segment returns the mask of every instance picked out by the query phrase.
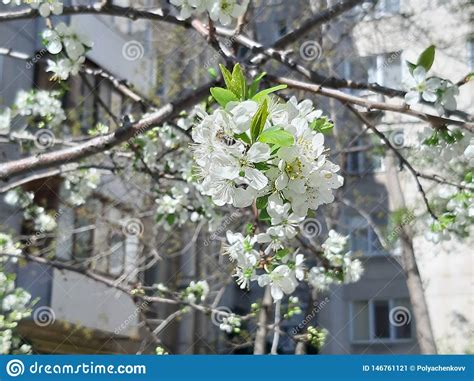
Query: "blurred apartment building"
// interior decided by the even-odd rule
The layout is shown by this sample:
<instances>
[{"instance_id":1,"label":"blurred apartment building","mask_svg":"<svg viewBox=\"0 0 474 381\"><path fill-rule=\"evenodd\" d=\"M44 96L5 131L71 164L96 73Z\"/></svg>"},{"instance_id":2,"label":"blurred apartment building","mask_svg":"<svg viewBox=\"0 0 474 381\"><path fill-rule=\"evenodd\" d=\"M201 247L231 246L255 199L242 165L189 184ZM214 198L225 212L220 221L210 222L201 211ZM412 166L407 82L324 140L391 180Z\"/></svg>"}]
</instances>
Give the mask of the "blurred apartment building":
<instances>
[{"instance_id":1,"label":"blurred apartment building","mask_svg":"<svg viewBox=\"0 0 474 381\"><path fill-rule=\"evenodd\" d=\"M128 295L78 273L33 263L25 264L17 265L17 285L29 291L34 298L40 298L34 310L43 314L44 323L40 327L32 320L22 321L19 333L32 344L35 353L135 353L140 344L139 320L140 310ZM139 281L142 275L133 272L140 260L141 248L135 238L124 235L120 222L134 217L134 207L143 202L143 196L128 183L106 174L101 185L84 207L72 208L62 198L63 185L59 176L27 184L24 189L35 193L35 201L48 209L57 210L58 238L56 244L55 259L67 263L84 263L84 271L91 269L111 279L127 276L127 281ZM151 53L152 31L147 23L109 16L84 15L73 17L56 17L55 22L64 21L94 39L94 47L87 57L87 65L94 70L104 70L120 80L125 79L142 94L149 94L154 88L155 61ZM0 55L0 105L8 106L14 103L17 92L21 89L55 89L45 70L47 54L41 42L41 32L46 27L42 18L0 23L0 46L24 53L34 58L28 61ZM100 75L85 74L68 79L67 84L71 89L62 101L68 117L75 122L68 126L67 132L73 136L85 135L97 122L107 120L107 116L99 104L98 97L117 115L140 110L140 104L130 100ZM0 226L3 231L15 231L21 234L31 233L23 220L22 211L0 201ZM3 144L1 162L21 156L18 146ZM124 47L141 40L136 52L137 60L123 54ZM13 9L10 5L0 5L0 12ZM73 4L87 4L87 1L74 1ZM86 259L96 257L93 263ZM120 5L128 5L122 1Z\"/></svg>"}]
</instances>

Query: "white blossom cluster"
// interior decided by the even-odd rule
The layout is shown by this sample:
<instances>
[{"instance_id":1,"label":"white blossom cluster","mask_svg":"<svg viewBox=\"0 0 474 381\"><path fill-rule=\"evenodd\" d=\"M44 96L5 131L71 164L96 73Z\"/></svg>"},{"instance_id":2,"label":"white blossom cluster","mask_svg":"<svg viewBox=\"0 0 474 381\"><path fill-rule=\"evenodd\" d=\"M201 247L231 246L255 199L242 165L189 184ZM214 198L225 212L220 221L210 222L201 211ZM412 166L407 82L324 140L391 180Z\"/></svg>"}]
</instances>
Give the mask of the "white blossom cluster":
<instances>
[{"instance_id":1,"label":"white blossom cluster","mask_svg":"<svg viewBox=\"0 0 474 381\"><path fill-rule=\"evenodd\" d=\"M240 331L241 323L241 319L237 316L236 315L231 313L227 316L222 317L222 321L219 326L219 329L229 334L234 333L239 333Z\"/></svg>"},{"instance_id":2,"label":"white blossom cluster","mask_svg":"<svg viewBox=\"0 0 474 381\"><path fill-rule=\"evenodd\" d=\"M28 4L32 9L37 9L42 17L49 17L51 14L56 15L61 15L63 12L63 8L64 6L62 2L57 0L2 0L3 4L11 4L17 6L24 4Z\"/></svg>"},{"instance_id":3,"label":"white blossom cluster","mask_svg":"<svg viewBox=\"0 0 474 381\"><path fill-rule=\"evenodd\" d=\"M77 75L82 65L85 61L85 54L93 45L92 41L81 33L77 32L71 27L62 22L53 29L48 29L43 32L42 36L48 52L54 55L59 55L56 61L49 60L47 71L54 73L53 78L61 80L65 80L71 75Z\"/></svg>"},{"instance_id":4,"label":"white blossom cluster","mask_svg":"<svg viewBox=\"0 0 474 381\"><path fill-rule=\"evenodd\" d=\"M293 96L288 102L279 103L268 95L285 87L279 86L257 92L258 82L248 86L239 65L235 65L231 74L225 67L221 69L227 88L213 88L210 92L221 107L209 113L203 111L198 114L200 120L192 130L194 160L196 164L195 177L199 181L202 193L211 197L213 202L219 206L230 204L240 209L252 205L258 210L259 220L268 222L270 226L264 231L255 234L252 228L248 235L227 231L227 243L225 253L235 265L234 276L241 288L249 288L251 281L257 281L260 287L269 287L274 300L279 301L286 295L291 295L301 281L306 279L305 256L296 249L289 249L289 241L298 234L300 225L311 210L316 210L320 206L334 201L333 190L343 185L343 178L337 174L339 167L328 160L325 152L323 132L333 127L319 110L315 110L310 99L299 102ZM347 240L332 233L324 247L324 255L333 267L332 271L348 281L357 281L360 276L360 262L351 260L349 253L342 253L342 247Z\"/></svg>"},{"instance_id":5,"label":"white blossom cluster","mask_svg":"<svg viewBox=\"0 0 474 381\"><path fill-rule=\"evenodd\" d=\"M206 298L209 293L210 289L208 284L206 280L202 280L195 282L196 281L191 281L188 287L184 290L183 295L184 300L190 303L203 302Z\"/></svg>"},{"instance_id":6,"label":"white blossom cluster","mask_svg":"<svg viewBox=\"0 0 474 381\"><path fill-rule=\"evenodd\" d=\"M240 4L238 0L170 0L171 4L180 8L180 18L186 19L194 15L199 15L205 12L208 12L211 20L220 22L224 26L231 24L233 18L238 18L244 14L248 6L249 0L243 0Z\"/></svg>"},{"instance_id":7,"label":"white blossom cluster","mask_svg":"<svg viewBox=\"0 0 474 381\"><path fill-rule=\"evenodd\" d=\"M20 188L17 188L8 192L5 196L5 202L10 205L19 207L23 210L24 218L33 221L35 230L39 232L49 232L55 229L57 225L56 220L53 216L47 213L43 207L39 206L34 203L34 193L24 191Z\"/></svg>"},{"instance_id":8,"label":"white blossom cluster","mask_svg":"<svg viewBox=\"0 0 474 381\"><path fill-rule=\"evenodd\" d=\"M59 126L66 118L65 112L59 99L60 93L56 91L36 90L20 90L17 94L15 101L11 109L8 107L0 112L0 133L5 134L9 133L12 120L17 115L23 116L28 118L40 128L47 126L51 128Z\"/></svg>"},{"instance_id":9,"label":"white blossom cluster","mask_svg":"<svg viewBox=\"0 0 474 381\"><path fill-rule=\"evenodd\" d=\"M96 168L91 168L91 169L76 171L68 173L64 175L64 186L67 191L67 199L72 205L79 206L84 204L86 200L90 195L98 186L100 182L100 173Z\"/></svg>"},{"instance_id":10,"label":"white blossom cluster","mask_svg":"<svg viewBox=\"0 0 474 381\"><path fill-rule=\"evenodd\" d=\"M428 218L424 221L428 228L423 230L426 240L437 243L451 239L452 234L465 235L474 221L474 208L473 204L474 194L473 168L474 144L473 134L465 131L460 131L449 127L443 131L437 131L427 128L418 134L417 144L413 148L412 159L417 162L417 166L429 170L454 183L459 184L465 188L461 189L445 184L439 187L437 191L430 194L430 201L438 215L438 220Z\"/></svg>"},{"instance_id":11,"label":"white blossom cluster","mask_svg":"<svg viewBox=\"0 0 474 381\"><path fill-rule=\"evenodd\" d=\"M56 91L36 90L32 90L28 91L20 90L17 94L15 102L15 107L17 110L19 115L35 118L41 118L43 122L51 127L58 127L66 118L66 116L59 99L60 93Z\"/></svg>"},{"instance_id":12,"label":"white blossom cluster","mask_svg":"<svg viewBox=\"0 0 474 381\"><path fill-rule=\"evenodd\" d=\"M328 238L322 246L323 250L322 257L328 262L328 266L313 267L307 272L304 265L305 257L298 249L292 251L285 247L284 236L278 237L278 246L272 241L264 240L268 245L263 251L258 250L256 246L263 236L269 235L273 237L274 227L269 227L265 233L244 236L240 233L227 232L227 240L228 244L225 248L225 253L236 266L234 276L242 289L250 287L250 281L257 281L260 287L269 285L273 299L277 301L282 299L285 294L290 295L295 291L299 281L307 280L312 286L318 289L326 289L330 283L351 283L359 280L363 272L362 264L358 259L354 259L351 254L345 250L348 237L342 236L331 229Z\"/></svg>"},{"instance_id":13,"label":"white blossom cluster","mask_svg":"<svg viewBox=\"0 0 474 381\"><path fill-rule=\"evenodd\" d=\"M309 209L316 210L320 205L330 203L335 199L332 192L343 184L343 178L337 174L339 167L329 161L324 153L324 136L310 128L310 124L322 113L313 109L311 101L307 100L297 104L296 98L291 98L288 102L282 103L273 102L268 108L268 116L264 122L258 137L252 136L251 125L261 107L258 102L251 100L239 102L230 101L224 109L220 108L210 114L204 115L202 120L193 130L194 156L198 169L197 177L202 181L203 192L211 197L216 205L232 204L236 207L245 207L250 205L258 198L266 197L272 210L278 210L278 214L287 217L291 209L292 221L306 216Z\"/></svg>"},{"instance_id":14,"label":"white blossom cluster","mask_svg":"<svg viewBox=\"0 0 474 381\"><path fill-rule=\"evenodd\" d=\"M14 330L17 326L19 321L31 315L31 307L34 303L31 299L31 295L23 289L15 287L15 278L14 274L9 274L5 272L5 263L7 259L15 261L17 257L9 257L12 255L19 255L21 251L18 244L15 244L10 236L0 232L0 348L0 354L25 354L30 352L31 348L29 345L22 343L21 339L15 334ZM4 254L8 256L1 255Z\"/></svg>"},{"instance_id":15,"label":"white blossom cluster","mask_svg":"<svg viewBox=\"0 0 474 381\"><path fill-rule=\"evenodd\" d=\"M348 236L343 236L332 230L330 230L326 242L322 245L323 251L323 257L329 262L330 268L328 269L322 266L310 268L308 275L308 281L315 289L324 290L328 288L330 284L351 283L357 282L363 274L363 268L359 259L354 259L351 253L344 250L347 244Z\"/></svg>"},{"instance_id":16,"label":"white blossom cluster","mask_svg":"<svg viewBox=\"0 0 474 381\"><path fill-rule=\"evenodd\" d=\"M457 106L456 96L459 95L459 87L447 80L436 77L427 77L427 72L425 68L421 66L417 66L412 73L412 83L409 90L405 96L405 102L412 106L418 103L422 100L428 102L433 103L439 114L442 115L447 111L452 111L456 110Z\"/></svg>"}]
</instances>

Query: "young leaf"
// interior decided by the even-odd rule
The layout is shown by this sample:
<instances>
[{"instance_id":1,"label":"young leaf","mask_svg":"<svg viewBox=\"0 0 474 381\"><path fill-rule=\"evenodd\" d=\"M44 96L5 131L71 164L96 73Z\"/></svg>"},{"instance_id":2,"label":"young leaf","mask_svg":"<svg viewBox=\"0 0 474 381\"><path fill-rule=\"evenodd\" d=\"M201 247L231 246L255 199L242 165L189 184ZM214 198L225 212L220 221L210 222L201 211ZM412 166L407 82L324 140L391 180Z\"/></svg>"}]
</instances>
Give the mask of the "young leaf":
<instances>
[{"instance_id":1,"label":"young leaf","mask_svg":"<svg viewBox=\"0 0 474 381\"><path fill-rule=\"evenodd\" d=\"M268 203L268 199L269 195L265 195L265 196L260 197L256 199L256 205L257 209L262 209L266 208L266 207Z\"/></svg>"},{"instance_id":2,"label":"young leaf","mask_svg":"<svg viewBox=\"0 0 474 381\"><path fill-rule=\"evenodd\" d=\"M264 72L260 74L253 80L251 85L248 91L248 97L251 98L257 93L258 87L260 83L260 82L266 74L266 72Z\"/></svg>"},{"instance_id":3,"label":"young leaf","mask_svg":"<svg viewBox=\"0 0 474 381\"><path fill-rule=\"evenodd\" d=\"M232 76L228 69L223 65L221 64L219 64L220 69L225 83L228 90L231 90L232 84Z\"/></svg>"},{"instance_id":4,"label":"young leaf","mask_svg":"<svg viewBox=\"0 0 474 381\"><path fill-rule=\"evenodd\" d=\"M215 87L210 89L210 91L214 99L223 107L225 107L228 102L233 101L238 101L238 99L235 95L234 93L229 90L219 87Z\"/></svg>"},{"instance_id":5,"label":"young leaf","mask_svg":"<svg viewBox=\"0 0 474 381\"><path fill-rule=\"evenodd\" d=\"M215 79L217 78L217 73L215 68L212 67L208 69L208 72L211 77Z\"/></svg>"},{"instance_id":6,"label":"young leaf","mask_svg":"<svg viewBox=\"0 0 474 381\"><path fill-rule=\"evenodd\" d=\"M266 209L262 209L259 214L258 220L259 219L261 221L270 221L271 219L271 218Z\"/></svg>"},{"instance_id":7,"label":"young leaf","mask_svg":"<svg viewBox=\"0 0 474 381\"><path fill-rule=\"evenodd\" d=\"M259 102L263 99L268 95L274 92L287 88L287 85L285 84L281 84L268 89L265 89L261 91L252 97L252 100Z\"/></svg>"},{"instance_id":8,"label":"young leaf","mask_svg":"<svg viewBox=\"0 0 474 381\"><path fill-rule=\"evenodd\" d=\"M292 134L285 130L281 128L272 128L264 131L261 134L258 138L258 141L265 143L274 144L283 147L291 146L294 142L294 138Z\"/></svg>"},{"instance_id":9,"label":"young leaf","mask_svg":"<svg viewBox=\"0 0 474 381\"><path fill-rule=\"evenodd\" d=\"M419 57L417 62L417 66L421 66L428 72L429 70L432 66L434 61L435 55L435 46L431 45L421 53Z\"/></svg>"},{"instance_id":10,"label":"young leaf","mask_svg":"<svg viewBox=\"0 0 474 381\"><path fill-rule=\"evenodd\" d=\"M266 100L264 100L264 101L257 110L251 121L251 125L250 129L252 142L256 141L263 130L266 120L268 116L268 105Z\"/></svg>"},{"instance_id":11,"label":"young leaf","mask_svg":"<svg viewBox=\"0 0 474 381\"><path fill-rule=\"evenodd\" d=\"M245 77L239 64L238 63L234 66L232 74L232 85L231 89L234 93L239 99L246 99L247 91L247 86Z\"/></svg>"},{"instance_id":12,"label":"young leaf","mask_svg":"<svg viewBox=\"0 0 474 381\"><path fill-rule=\"evenodd\" d=\"M236 133L235 138L237 138L248 144L251 144L251 141L247 134L247 133L243 132L245 133L237 134Z\"/></svg>"},{"instance_id":13,"label":"young leaf","mask_svg":"<svg viewBox=\"0 0 474 381\"><path fill-rule=\"evenodd\" d=\"M315 120L311 123L309 127L313 130L324 134L328 134L333 128L334 127L333 123L326 117L324 116Z\"/></svg>"},{"instance_id":14,"label":"young leaf","mask_svg":"<svg viewBox=\"0 0 474 381\"><path fill-rule=\"evenodd\" d=\"M408 67L410 74L412 74L417 65L407 60L406 63Z\"/></svg>"}]
</instances>

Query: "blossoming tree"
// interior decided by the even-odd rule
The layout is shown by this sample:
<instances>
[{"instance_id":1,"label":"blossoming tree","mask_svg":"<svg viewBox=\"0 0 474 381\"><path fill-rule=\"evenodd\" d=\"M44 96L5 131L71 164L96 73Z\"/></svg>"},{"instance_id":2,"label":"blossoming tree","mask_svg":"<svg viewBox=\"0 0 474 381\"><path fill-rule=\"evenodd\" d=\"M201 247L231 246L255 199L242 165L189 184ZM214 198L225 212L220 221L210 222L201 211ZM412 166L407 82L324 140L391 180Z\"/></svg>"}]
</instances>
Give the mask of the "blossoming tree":
<instances>
[{"instance_id":1,"label":"blossoming tree","mask_svg":"<svg viewBox=\"0 0 474 381\"><path fill-rule=\"evenodd\" d=\"M209 70L210 82L174 101L160 107L108 73L109 82L145 105L142 114L116 115L101 101L100 105L116 124L116 128L102 123L88 127L88 138L75 142L65 133L62 140L71 142L69 147L56 149L59 127L69 119L60 101L67 91L67 86L58 91L36 90L19 92L15 102L0 112L0 133L16 144L35 141L23 158L0 163L1 191L8 204L21 208L25 220L30 222L34 235L28 239L3 234L0 243L1 264L20 258L78 272L128 293L136 299L153 303L175 303L182 306L151 333L160 344L159 335L169 322L192 309L219 317L220 329L230 335L241 335L243 323L253 320L257 327L253 342L256 353L265 353L264 340L272 332L271 354L278 352L282 320L301 312L295 291L302 283L319 292L334 284L357 282L363 274L362 262L347 248L347 236L329 228L320 243L313 243L311 229L322 229L314 224L324 205L338 204L337 191L345 184L339 167L331 157L328 142L333 140L333 121L300 94L317 95L342 102L382 143L382 149L391 152L412 175L424 204L429 238L435 241L454 235L467 236L473 218L472 203L473 125L469 116L457 109L456 99L462 86L470 80L469 75L457 83L429 74L435 58L435 47L431 46L421 53L417 61L406 63L413 79L402 91L371 83L359 83L347 78L325 77L292 57L282 48L297 41L313 28L328 22L363 2L359 0L346 0L313 15L270 47L265 47L245 34L244 29L249 2L233 0L171 0L172 10L121 7L108 0L85 6L64 6L60 0L2 1L13 6L11 11L0 14L0 21L44 17L48 21L42 39L48 52L46 69L55 83L64 84L69 78L91 72L85 61L88 51L94 48L93 39L50 16L57 15L103 14L133 19L145 19L195 29L225 62ZM58 212L37 204L34 193L25 189L25 184L41 178L61 175L67 202L74 207L86 204L89 196L99 187L104 170L119 174L137 172L151 180L146 182L155 195L155 225L167 231L184 226L206 226L212 242L222 242L221 252L226 256L232 277L241 289L263 288L262 302L250 306L247 316L221 310L208 301L213 285L203 279L195 279L185 289L177 290L166 284L142 285L120 283L36 252L29 246L44 244L41 240L56 230ZM426 123L426 133L418 139L418 152L406 155L362 110L376 110L407 115ZM12 337L14 322L28 315L30 298L26 292L13 289L11 275L3 275L2 311L5 317L1 326L2 352L29 350ZM409 283L417 323L421 350L427 354L435 351L420 282ZM317 327L307 327L306 332L293 335L292 340L319 347L326 333ZM397 102L380 102L346 93L342 89L362 89L396 97ZM406 262L416 265L409 229L398 221ZM294 79L263 72L263 64L272 59L299 76ZM421 180L445 185L445 192L429 200ZM19 117L41 133L14 133L9 126ZM223 42L229 38L232 44L250 49L254 55L243 61ZM444 169L436 174L424 170L441 156ZM94 156L110 156L110 167L95 165ZM114 155L133 162L132 167L114 159ZM226 218L238 213L238 222L226 223ZM7 48L3 54L22 56ZM288 300L286 313L282 313L284 300ZM269 310L274 314L273 324L268 317ZM166 353L159 345L157 353Z\"/></svg>"}]
</instances>

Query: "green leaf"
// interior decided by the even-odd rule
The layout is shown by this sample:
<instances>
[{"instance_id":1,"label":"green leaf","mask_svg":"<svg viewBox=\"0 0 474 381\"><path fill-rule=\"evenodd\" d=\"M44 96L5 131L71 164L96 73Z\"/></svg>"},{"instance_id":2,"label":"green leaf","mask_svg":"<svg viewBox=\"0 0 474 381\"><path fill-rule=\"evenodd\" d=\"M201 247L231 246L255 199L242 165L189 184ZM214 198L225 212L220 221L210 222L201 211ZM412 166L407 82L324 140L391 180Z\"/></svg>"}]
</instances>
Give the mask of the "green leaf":
<instances>
[{"instance_id":1,"label":"green leaf","mask_svg":"<svg viewBox=\"0 0 474 381\"><path fill-rule=\"evenodd\" d=\"M230 72L224 65L220 64L219 65L220 69L225 83L228 90L231 90L232 86L232 75Z\"/></svg>"},{"instance_id":2,"label":"green leaf","mask_svg":"<svg viewBox=\"0 0 474 381\"><path fill-rule=\"evenodd\" d=\"M282 259L290 253L290 250L288 248L284 248L279 250L278 250L276 254L277 258L281 260Z\"/></svg>"},{"instance_id":3,"label":"green leaf","mask_svg":"<svg viewBox=\"0 0 474 381\"><path fill-rule=\"evenodd\" d=\"M264 128L265 123L268 116L268 105L265 99L264 102L260 105L252 119L250 129L252 142L258 141L257 140Z\"/></svg>"},{"instance_id":4,"label":"green leaf","mask_svg":"<svg viewBox=\"0 0 474 381\"><path fill-rule=\"evenodd\" d=\"M266 208L266 207L268 203L268 199L269 195L264 195L266 196L258 197L256 200L256 205L257 209L262 209Z\"/></svg>"},{"instance_id":5,"label":"green leaf","mask_svg":"<svg viewBox=\"0 0 474 381\"><path fill-rule=\"evenodd\" d=\"M311 123L309 127L313 130L322 133L326 134L330 133L334 126L334 125L327 117L323 116L315 120Z\"/></svg>"},{"instance_id":6,"label":"green leaf","mask_svg":"<svg viewBox=\"0 0 474 381\"><path fill-rule=\"evenodd\" d=\"M217 78L217 73L216 69L211 67L211 68L208 69L208 72L211 77L215 79Z\"/></svg>"},{"instance_id":7,"label":"green leaf","mask_svg":"<svg viewBox=\"0 0 474 381\"><path fill-rule=\"evenodd\" d=\"M259 86L260 82L267 73L265 72L264 72L260 74L253 80L248 92L248 97L251 98L256 94Z\"/></svg>"},{"instance_id":8,"label":"green leaf","mask_svg":"<svg viewBox=\"0 0 474 381\"><path fill-rule=\"evenodd\" d=\"M239 139L248 144L251 144L251 141L248 135L244 132L245 133L237 134L236 133L235 138Z\"/></svg>"},{"instance_id":9,"label":"green leaf","mask_svg":"<svg viewBox=\"0 0 474 381\"><path fill-rule=\"evenodd\" d=\"M294 144L294 138L292 134L282 128L276 127L278 128L270 128L262 132L258 138L258 141L265 143L274 144L282 147L286 147L290 146Z\"/></svg>"},{"instance_id":10,"label":"green leaf","mask_svg":"<svg viewBox=\"0 0 474 381\"><path fill-rule=\"evenodd\" d=\"M254 100L258 102L262 101L266 96L274 92L288 88L286 84L282 84L269 88L270 89L265 89L261 91L252 97L252 100Z\"/></svg>"},{"instance_id":11,"label":"green leaf","mask_svg":"<svg viewBox=\"0 0 474 381\"><path fill-rule=\"evenodd\" d=\"M474 172L470 171L472 172L465 173L467 174L464 177L464 181L468 183L469 185L473 180Z\"/></svg>"},{"instance_id":12,"label":"green leaf","mask_svg":"<svg viewBox=\"0 0 474 381\"><path fill-rule=\"evenodd\" d=\"M409 69L410 74L412 74L417 65L409 61L406 61L406 63Z\"/></svg>"},{"instance_id":13,"label":"green leaf","mask_svg":"<svg viewBox=\"0 0 474 381\"><path fill-rule=\"evenodd\" d=\"M266 209L262 209L259 214L258 220L259 219L261 221L271 221L271 218Z\"/></svg>"},{"instance_id":14,"label":"green leaf","mask_svg":"<svg viewBox=\"0 0 474 381\"><path fill-rule=\"evenodd\" d=\"M241 68L240 64L237 63L234 67L233 69L232 76L232 84L231 89L234 93L239 99L246 99L247 91L247 85L246 80Z\"/></svg>"},{"instance_id":15,"label":"green leaf","mask_svg":"<svg viewBox=\"0 0 474 381\"><path fill-rule=\"evenodd\" d=\"M417 62L417 66L421 66L428 72L429 70L432 66L434 61L435 55L435 46L431 45L421 53L419 57Z\"/></svg>"},{"instance_id":16,"label":"green leaf","mask_svg":"<svg viewBox=\"0 0 474 381\"><path fill-rule=\"evenodd\" d=\"M238 101L238 99L234 94L234 93L229 90L219 87L214 87L210 89L210 91L214 99L223 107L225 107L228 102L232 101Z\"/></svg>"},{"instance_id":17,"label":"green leaf","mask_svg":"<svg viewBox=\"0 0 474 381\"><path fill-rule=\"evenodd\" d=\"M255 168L261 171L265 171L271 168L267 163L262 162L260 163L256 163L254 164Z\"/></svg>"},{"instance_id":18,"label":"green leaf","mask_svg":"<svg viewBox=\"0 0 474 381\"><path fill-rule=\"evenodd\" d=\"M173 222L174 224L176 218L175 214L168 214L166 217L166 221L167 221L169 225L173 225Z\"/></svg>"},{"instance_id":19,"label":"green leaf","mask_svg":"<svg viewBox=\"0 0 474 381\"><path fill-rule=\"evenodd\" d=\"M430 137L426 138L423 142L424 145L433 146L437 145L439 142L438 132L436 131L434 131L434 132Z\"/></svg>"}]
</instances>

